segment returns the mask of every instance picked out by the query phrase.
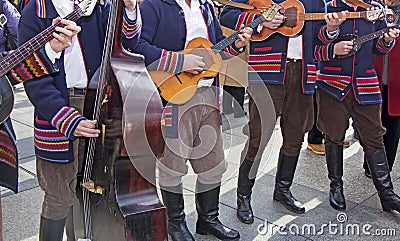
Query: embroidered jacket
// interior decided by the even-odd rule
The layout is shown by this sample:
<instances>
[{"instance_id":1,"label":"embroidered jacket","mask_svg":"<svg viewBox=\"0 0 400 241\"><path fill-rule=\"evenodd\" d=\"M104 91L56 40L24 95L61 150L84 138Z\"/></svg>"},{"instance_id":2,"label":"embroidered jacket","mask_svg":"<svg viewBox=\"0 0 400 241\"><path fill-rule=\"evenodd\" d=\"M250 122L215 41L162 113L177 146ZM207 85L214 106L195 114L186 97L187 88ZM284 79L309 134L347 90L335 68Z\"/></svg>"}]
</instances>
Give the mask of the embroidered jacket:
<instances>
[{"instance_id":1,"label":"embroidered jacket","mask_svg":"<svg viewBox=\"0 0 400 241\"><path fill-rule=\"evenodd\" d=\"M289 37L283 35L279 33L274 33L268 38L262 41L251 41L250 48L248 76L249 84L254 83L276 84L283 85L284 83L287 59L288 43ZM313 47L315 32L317 30L315 21L305 21L304 27L301 32L303 44L302 48L303 58L303 66L302 85L303 93L309 94L313 94L315 89L316 69L313 59ZM249 13L237 8L228 5L223 8L220 17L221 24L232 29L239 29L242 24L246 25L258 17L258 14ZM325 4L323 0L299 0L303 4L306 12L324 12ZM243 3L248 3L248 0L234 0L232 1ZM285 0L276 0L275 3L281 3Z\"/></svg>"},{"instance_id":2,"label":"embroidered jacket","mask_svg":"<svg viewBox=\"0 0 400 241\"><path fill-rule=\"evenodd\" d=\"M145 56L145 62L148 69L167 71L173 73L181 73L184 56L178 52L184 49L186 40L186 24L182 8L177 4L175 0L144 0L140 5L142 16L143 26L140 40L134 52L139 53ZM211 43L215 44L225 38L222 33L219 22L215 14L213 5L209 2L205 0L199 0L200 4L200 9L207 27L209 39ZM167 137L177 137L177 116L178 106L175 105L166 107L164 112L166 117ZM226 59L239 54L244 51L238 49L232 44L221 52L222 59ZM218 85L218 83L213 84Z\"/></svg>"},{"instance_id":3,"label":"embroidered jacket","mask_svg":"<svg viewBox=\"0 0 400 241\"><path fill-rule=\"evenodd\" d=\"M73 133L78 124L84 117L73 108L69 106L69 100L68 91L66 86L65 73L62 54L60 61L59 71L50 75L37 78L32 81L23 82L28 96L35 108L34 115L34 131L35 151L37 156L41 158L52 162L67 163L73 161L73 142L74 138ZM80 18L77 23L82 29L78 36L81 46L88 78L90 79L100 65L103 47L107 25L108 15L111 6L109 1L105 1L104 5L97 5L91 15ZM23 11L19 27L19 44L22 44L52 24L52 19L56 18L58 15L51 0L31 0ZM137 43L138 35L140 27L140 17L137 17L138 22L133 22L127 19L126 14L124 14L122 42L126 48L133 49Z\"/></svg>"},{"instance_id":4,"label":"embroidered jacket","mask_svg":"<svg viewBox=\"0 0 400 241\"><path fill-rule=\"evenodd\" d=\"M379 87L379 83L374 66L373 54L379 55L383 55L389 52L393 46L394 41L389 45L384 43L383 38L375 38L374 40L363 43L360 49L355 55L341 59L334 55L333 50L335 45L334 40L345 34L354 34L359 36L363 36L385 28L387 23L382 19L372 23L362 19L348 19L339 26L339 34L335 37L331 39L327 35L325 23L320 23L321 28L318 34L318 40L315 49L315 56L316 60L320 61L320 73L317 77L317 86L337 100L342 101L350 91L353 91L356 99L361 105L382 103L382 99ZM341 1L330 1L327 6L327 12L354 11L354 9ZM364 1L382 8L377 2L366 0ZM364 9L358 7L357 11L364 11Z\"/></svg>"}]
</instances>

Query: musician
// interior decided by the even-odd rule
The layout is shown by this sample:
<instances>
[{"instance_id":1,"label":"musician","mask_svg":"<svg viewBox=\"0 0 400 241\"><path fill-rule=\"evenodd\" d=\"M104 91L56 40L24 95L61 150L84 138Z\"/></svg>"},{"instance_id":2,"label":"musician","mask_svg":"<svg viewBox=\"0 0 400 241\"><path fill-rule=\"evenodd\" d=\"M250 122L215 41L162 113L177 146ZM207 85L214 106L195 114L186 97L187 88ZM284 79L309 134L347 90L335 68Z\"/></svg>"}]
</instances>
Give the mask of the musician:
<instances>
[{"instance_id":1,"label":"musician","mask_svg":"<svg viewBox=\"0 0 400 241\"><path fill-rule=\"evenodd\" d=\"M16 138L10 118L7 118L0 126L0 186L6 187L15 192L18 192L18 156ZM7 77L11 84L15 85L27 80L53 72L57 71L57 65L51 62L46 54L42 51L38 51L27 58L13 68L7 75ZM20 17L20 15L16 9L7 1L3 1L3 11L7 19L7 25L11 33L17 35L18 28L17 28ZM76 28L76 23L68 20L62 20L64 28L58 30L62 33L73 36L79 32L80 28ZM56 38L50 41L50 46L61 51L67 46L58 40L59 33L55 33ZM3 57L9 53L5 51L5 38L0 47ZM0 240L2 240L2 235L1 228L2 224L1 215L1 196L0 198ZM30 64L35 58L40 59L39 64L34 66ZM2 80L2 84L8 84L7 81ZM70 28L75 29L75 31L69 31ZM61 20L57 19L54 21L57 22Z\"/></svg>"},{"instance_id":2,"label":"musician","mask_svg":"<svg viewBox=\"0 0 400 241\"><path fill-rule=\"evenodd\" d=\"M39 241L53 241L62 240L67 215L71 209L76 185L76 179L78 168L78 156L82 157L84 153L78 153L78 138L83 137L97 137L99 133L95 121L89 120L82 116L85 94L89 82L96 70L100 65L107 25L107 21L111 6L108 0L97 4L90 16L85 16L76 21L83 31L77 36L73 37L62 34L59 40L65 45L71 46L64 51L59 51L46 44L43 49L52 61L57 61L59 68L59 72L43 77L37 78L33 81L24 83L27 95L34 106L35 147L37 174L39 185L45 193L41 215ZM63 17L73 11L74 1L54 0L46 0L44 1L30 1L23 10L19 27L19 43L22 44L52 24L52 20L58 16ZM122 42L125 48L133 49L137 43L140 30L140 19L139 12L136 8L136 0L124 0L125 6L122 33ZM68 240L75 240L73 228L67 234Z\"/></svg>"},{"instance_id":3,"label":"musician","mask_svg":"<svg viewBox=\"0 0 400 241\"><path fill-rule=\"evenodd\" d=\"M315 21L305 22L305 27L297 36L289 37L276 33L262 41L252 41L250 45L249 68L249 86L263 84L267 87L272 98L277 118L281 116L280 122L283 141L279 155L273 199L284 205L287 209L296 213L305 213L305 208L293 196L289 190L292 183L305 133L309 131L313 124L313 95L315 88L315 77L316 67L313 61L312 51ZM255 177L249 177L250 170L257 170L263 152L266 146L261 146L261 119L254 100L250 95L249 102L249 138L245 148L242 153L242 160L239 171L237 194L237 216L240 221L247 224L253 223L254 219L251 203L252 188L255 182ZM237 29L241 24L246 23L257 17L257 14L249 13L235 7L225 6L220 16L221 24L232 29ZM262 28L276 29L284 22L284 16L278 12L271 21L264 21L258 28L258 32ZM306 12L324 12L324 1L302 0ZM234 0L241 3L248 3L248 0ZM273 1L279 3L284 1Z\"/></svg>"},{"instance_id":4,"label":"musician","mask_svg":"<svg viewBox=\"0 0 400 241\"><path fill-rule=\"evenodd\" d=\"M194 171L197 175L196 190L196 207L198 215L196 231L199 235L211 234L222 240L231 240L239 238L238 232L223 225L218 218L218 207L221 178L226 169L226 162L224 156L222 136L219 118L219 113L215 107L217 102L215 89L210 87L213 83L218 86L218 79L200 79L196 93L192 99L180 106L168 104L165 108L167 130L166 147L163 155L158 164L159 168L159 180L162 191L163 200L168 210L168 232L173 240L195 240L186 225L182 189L182 177L188 172L187 160L189 160ZM193 54L182 54L176 51L183 50L190 40L196 37L202 37L215 44L224 38L212 4L205 0L144 0L140 6L143 18L143 28L140 41L137 47L134 51L144 55L148 68L177 73L184 71L195 74L201 73L205 67L204 58ZM250 37L251 29L247 28L242 31L237 40L220 53L225 58L242 53Z\"/></svg>"},{"instance_id":5,"label":"musician","mask_svg":"<svg viewBox=\"0 0 400 241\"><path fill-rule=\"evenodd\" d=\"M383 137L385 130L382 125L381 116L381 107L382 99L377 76L374 66L373 54L380 55L386 54L394 47L394 39L399 36L400 30L396 28L392 28L382 36L362 44L360 50L352 56L344 58L339 57L349 53L353 48L353 41L340 41L341 36L348 34L356 34L361 37L386 27L386 23L383 19L372 23L361 19L347 20L345 14L331 13L345 11L363 11L363 8L354 6L344 1L337 1L328 2L326 21L326 25L320 28L317 44L315 50L315 57L320 63L320 73L317 79L318 90L317 95L319 113L318 114L318 126L325 134L325 148L328 171L328 177L331 181L329 196L331 206L338 210L346 210L346 204L343 192L343 149L342 144L350 116L351 117L363 148L374 184L378 192L383 210L388 212L393 210L400 211L400 197L394 193L389 171L389 167L383 143ZM375 1L363 1L375 6L382 7Z\"/></svg>"}]
</instances>

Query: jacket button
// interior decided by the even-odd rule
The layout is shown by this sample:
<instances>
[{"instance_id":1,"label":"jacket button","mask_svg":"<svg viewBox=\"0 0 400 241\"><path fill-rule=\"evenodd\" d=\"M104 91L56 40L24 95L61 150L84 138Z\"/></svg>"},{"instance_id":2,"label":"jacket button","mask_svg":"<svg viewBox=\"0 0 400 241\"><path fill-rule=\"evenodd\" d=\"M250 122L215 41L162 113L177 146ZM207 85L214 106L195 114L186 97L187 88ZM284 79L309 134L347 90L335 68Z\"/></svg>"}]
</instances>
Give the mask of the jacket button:
<instances>
[{"instance_id":1,"label":"jacket button","mask_svg":"<svg viewBox=\"0 0 400 241\"><path fill-rule=\"evenodd\" d=\"M346 94L342 93L340 94L343 96Z\"/></svg>"}]
</instances>

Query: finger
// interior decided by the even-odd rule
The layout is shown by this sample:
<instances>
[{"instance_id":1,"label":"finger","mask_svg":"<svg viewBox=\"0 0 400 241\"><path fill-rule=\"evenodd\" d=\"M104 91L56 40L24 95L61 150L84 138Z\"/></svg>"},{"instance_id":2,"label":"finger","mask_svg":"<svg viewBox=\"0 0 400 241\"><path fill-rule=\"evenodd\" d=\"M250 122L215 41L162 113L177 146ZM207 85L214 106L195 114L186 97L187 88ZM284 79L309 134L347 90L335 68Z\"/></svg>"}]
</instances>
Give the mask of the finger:
<instances>
[{"instance_id":1,"label":"finger","mask_svg":"<svg viewBox=\"0 0 400 241\"><path fill-rule=\"evenodd\" d=\"M68 42L64 36L64 35L56 33L57 32L53 32L52 36L57 40L63 44L66 44Z\"/></svg>"},{"instance_id":2,"label":"finger","mask_svg":"<svg viewBox=\"0 0 400 241\"><path fill-rule=\"evenodd\" d=\"M81 32L81 27L79 26L66 26L65 28L71 31L72 32L74 33L72 34L76 34L80 32Z\"/></svg>"},{"instance_id":3,"label":"finger","mask_svg":"<svg viewBox=\"0 0 400 241\"><path fill-rule=\"evenodd\" d=\"M58 17L52 20L52 25L54 25L62 20L61 17Z\"/></svg>"},{"instance_id":4,"label":"finger","mask_svg":"<svg viewBox=\"0 0 400 241\"><path fill-rule=\"evenodd\" d=\"M75 25L76 26L77 25L76 22L69 20L65 19L61 19L61 23L66 26L71 26Z\"/></svg>"},{"instance_id":5,"label":"finger","mask_svg":"<svg viewBox=\"0 0 400 241\"><path fill-rule=\"evenodd\" d=\"M66 36L72 36L74 35L73 32L65 28L60 27L56 27L55 30L59 33L61 33L65 35Z\"/></svg>"}]
</instances>

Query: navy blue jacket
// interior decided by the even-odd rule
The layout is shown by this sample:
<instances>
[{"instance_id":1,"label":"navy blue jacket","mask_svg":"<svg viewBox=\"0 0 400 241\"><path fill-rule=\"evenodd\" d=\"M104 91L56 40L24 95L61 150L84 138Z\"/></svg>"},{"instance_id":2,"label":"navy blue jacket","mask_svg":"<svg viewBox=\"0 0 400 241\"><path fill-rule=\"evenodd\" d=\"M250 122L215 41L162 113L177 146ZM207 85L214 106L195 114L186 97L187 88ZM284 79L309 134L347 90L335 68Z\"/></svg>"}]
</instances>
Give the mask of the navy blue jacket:
<instances>
[{"instance_id":1,"label":"navy blue jacket","mask_svg":"<svg viewBox=\"0 0 400 241\"><path fill-rule=\"evenodd\" d=\"M315 49L315 58L319 61L320 73L317 78L317 86L337 100L342 101L347 95L352 90L356 99L361 105L370 104L377 104L382 103L382 101L377 74L374 67L374 61L373 54L379 55L383 55L389 52L393 46L393 44L388 45L384 43L382 38L376 38L367 42L363 43L360 49L355 55L345 58L338 58L333 52L336 38L332 39L327 37L325 22L320 22L320 29ZM359 36L363 36L377 31L386 27L386 23L383 19L375 22L369 22L364 19L348 19L339 26L339 37L346 34L354 34ZM354 11L354 9L341 1L331 1L328 5L327 12ZM373 5L383 7L374 1L364 0ZM358 8L357 11L366 11L362 8Z\"/></svg>"},{"instance_id":2,"label":"navy blue jacket","mask_svg":"<svg viewBox=\"0 0 400 241\"><path fill-rule=\"evenodd\" d=\"M35 108L34 114L35 148L36 155L42 159L54 162L66 163L74 161L73 154L73 134L78 123L85 118L73 108L69 106L69 97L65 77L65 72L63 62L63 55L61 55L60 62L60 68L58 72L42 77L36 78L31 81L24 82L25 89L28 96ZM78 36L84 58L85 66L88 78L90 79L100 65L102 58L103 47L111 4L108 0L102 5L98 4L91 15L80 18L77 23L82 29ZM31 0L24 9L19 26L19 44L22 44L51 25L53 19L57 17L58 15L51 0ZM135 37L130 33L134 32L138 33L137 29L132 21L128 21L124 16L124 22L122 32L122 42L126 48L133 49L137 43L138 35Z\"/></svg>"}]
</instances>

